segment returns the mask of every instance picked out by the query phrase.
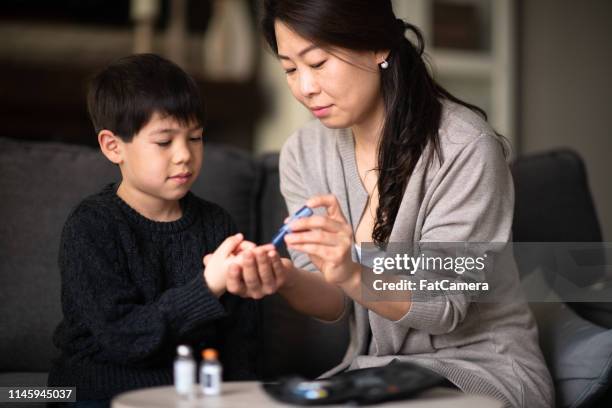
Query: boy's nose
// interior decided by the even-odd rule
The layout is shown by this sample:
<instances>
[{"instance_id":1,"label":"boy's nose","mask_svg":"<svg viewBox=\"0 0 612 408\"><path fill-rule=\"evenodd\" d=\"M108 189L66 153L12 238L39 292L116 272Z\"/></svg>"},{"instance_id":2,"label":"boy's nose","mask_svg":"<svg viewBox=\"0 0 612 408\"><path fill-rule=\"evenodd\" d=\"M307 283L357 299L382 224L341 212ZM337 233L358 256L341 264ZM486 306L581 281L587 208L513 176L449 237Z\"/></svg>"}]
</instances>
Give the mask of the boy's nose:
<instances>
[{"instance_id":1,"label":"boy's nose","mask_svg":"<svg viewBox=\"0 0 612 408\"><path fill-rule=\"evenodd\" d=\"M176 149L173 156L173 159L175 163L182 163L187 162L190 160L191 156L191 152L187 145L181 144L178 145Z\"/></svg>"}]
</instances>

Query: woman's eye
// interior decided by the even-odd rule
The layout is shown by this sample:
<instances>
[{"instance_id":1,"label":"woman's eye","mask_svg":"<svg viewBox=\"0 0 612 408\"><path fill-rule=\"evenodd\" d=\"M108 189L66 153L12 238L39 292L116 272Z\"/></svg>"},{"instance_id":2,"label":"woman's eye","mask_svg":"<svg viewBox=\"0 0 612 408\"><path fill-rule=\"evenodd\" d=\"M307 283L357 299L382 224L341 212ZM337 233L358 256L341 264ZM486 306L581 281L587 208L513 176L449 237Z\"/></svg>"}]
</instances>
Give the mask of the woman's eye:
<instances>
[{"instance_id":1,"label":"woman's eye","mask_svg":"<svg viewBox=\"0 0 612 408\"><path fill-rule=\"evenodd\" d=\"M287 74L291 74L291 73L295 72L296 69L294 68L287 68L289 69L285 69L285 73Z\"/></svg>"},{"instance_id":2,"label":"woman's eye","mask_svg":"<svg viewBox=\"0 0 612 408\"><path fill-rule=\"evenodd\" d=\"M316 69L322 67L326 61L327 60L324 60L319 63L312 65L311 64L311 68Z\"/></svg>"}]
</instances>

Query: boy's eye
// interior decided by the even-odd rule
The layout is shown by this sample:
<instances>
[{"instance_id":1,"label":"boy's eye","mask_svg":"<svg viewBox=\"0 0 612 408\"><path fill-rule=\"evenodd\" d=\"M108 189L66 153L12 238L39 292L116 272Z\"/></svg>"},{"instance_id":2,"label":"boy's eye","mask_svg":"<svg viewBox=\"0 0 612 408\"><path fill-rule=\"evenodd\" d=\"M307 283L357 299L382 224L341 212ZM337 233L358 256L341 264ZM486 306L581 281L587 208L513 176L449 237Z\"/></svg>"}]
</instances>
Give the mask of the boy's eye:
<instances>
[{"instance_id":1,"label":"boy's eye","mask_svg":"<svg viewBox=\"0 0 612 408\"><path fill-rule=\"evenodd\" d=\"M296 69L294 68L287 68L289 69L285 69L285 73L287 74L291 74L291 73L295 72Z\"/></svg>"},{"instance_id":2,"label":"boy's eye","mask_svg":"<svg viewBox=\"0 0 612 408\"><path fill-rule=\"evenodd\" d=\"M194 142L197 142L202 140L202 137L200 136L193 136L195 137L191 137L190 140Z\"/></svg>"},{"instance_id":3,"label":"boy's eye","mask_svg":"<svg viewBox=\"0 0 612 408\"><path fill-rule=\"evenodd\" d=\"M169 146L171 142L169 141L165 141L167 142L156 142L156 144L162 147L164 147Z\"/></svg>"}]
</instances>

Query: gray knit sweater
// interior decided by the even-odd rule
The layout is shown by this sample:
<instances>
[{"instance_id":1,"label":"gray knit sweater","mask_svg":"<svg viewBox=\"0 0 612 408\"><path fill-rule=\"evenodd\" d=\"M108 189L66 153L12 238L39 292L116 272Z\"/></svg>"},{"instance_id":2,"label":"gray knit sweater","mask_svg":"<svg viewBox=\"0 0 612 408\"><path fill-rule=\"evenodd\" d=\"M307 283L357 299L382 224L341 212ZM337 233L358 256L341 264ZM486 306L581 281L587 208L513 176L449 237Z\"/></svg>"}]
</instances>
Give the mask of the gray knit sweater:
<instances>
[{"instance_id":1,"label":"gray knit sweater","mask_svg":"<svg viewBox=\"0 0 612 408\"><path fill-rule=\"evenodd\" d=\"M390 321L366 309L356 302L347 302L344 316L350 320L351 340L343 362L322 376L329 376L343 370L385 365L395 358L416 363L438 372L465 392L489 395L513 407L552 407L554 402L552 382L538 345L537 328L528 306L522 301L477 303L466 296L440 302L412 302L410 309L399 321ZM420 160L407 186L388 242L510 242L514 199L512 179L499 141L488 124L467 108L453 103L445 103L439 133L443 162L425 166ZM367 195L357 171L353 135L349 129L331 130L314 120L291 136L282 149L280 160L281 189L290 213L296 211L310 196L330 193L336 196L345 215L355 230L365 210ZM503 274L501 287L511 290L517 289L519 280L514 261L510 258L502 261L513 266ZM312 271L317 270L304 253L291 252L296 267Z\"/></svg>"}]
</instances>

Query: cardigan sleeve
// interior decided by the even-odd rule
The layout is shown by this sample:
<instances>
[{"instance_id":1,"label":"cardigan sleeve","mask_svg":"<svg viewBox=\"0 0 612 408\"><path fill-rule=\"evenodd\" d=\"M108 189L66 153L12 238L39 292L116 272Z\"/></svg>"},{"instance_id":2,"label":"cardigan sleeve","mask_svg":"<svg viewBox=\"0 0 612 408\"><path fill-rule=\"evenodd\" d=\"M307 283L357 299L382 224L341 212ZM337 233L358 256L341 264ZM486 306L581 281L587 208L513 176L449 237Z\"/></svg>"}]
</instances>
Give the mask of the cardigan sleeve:
<instances>
[{"instance_id":1,"label":"cardigan sleeve","mask_svg":"<svg viewBox=\"0 0 612 408\"><path fill-rule=\"evenodd\" d=\"M495 248L510 241L514 202L514 192L512 178L499 141L491 134L483 134L464 146L459 153L450 158L442 166L436 179L423 224L420 244L435 243L467 242L478 243L495 243L486 247ZM467 292L443 292L433 301L413 301L409 310L402 318L394 323L409 328L415 328L434 334L448 333L454 330L465 318L472 298ZM495 253L486 252L488 256L495 256ZM488 269L484 274L495 272ZM432 272L424 271L424 275Z\"/></svg>"},{"instance_id":2,"label":"cardigan sleeve","mask_svg":"<svg viewBox=\"0 0 612 408\"><path fill-rule=\"evenodd\" d=\"M302 179L303 176L300 171L300 156L298 153L298 132L287 140L280 152L279 163L280 190L285 200L289 214L292 215L305 204L309 197L307 190L307 186ZM295 266L300 269L304 269L311 272L317 271L317 269L311 261L307 254L295 250L287 249Z\"/></svg>"},{"instance_id":3,"label":"cardigan sleeve","mask_svg":"<svg viewBox=\"0 0 612 408\"><path fill-rule=\"evenodd\" d=\"M84 325L91 334L98 350L94 358L100 361L145 366L153 364L173 342L205 323L225 316L225 310L219 301L209 290L201 273L182 286L166 290L154 301L145 303L137 286L132 281L127 271L120 267L116 242L111 224L96 210L80 207L69 218L62 233L59 261L62 281L62 299L64 314Z\"/></svg>"}]
</instances>

